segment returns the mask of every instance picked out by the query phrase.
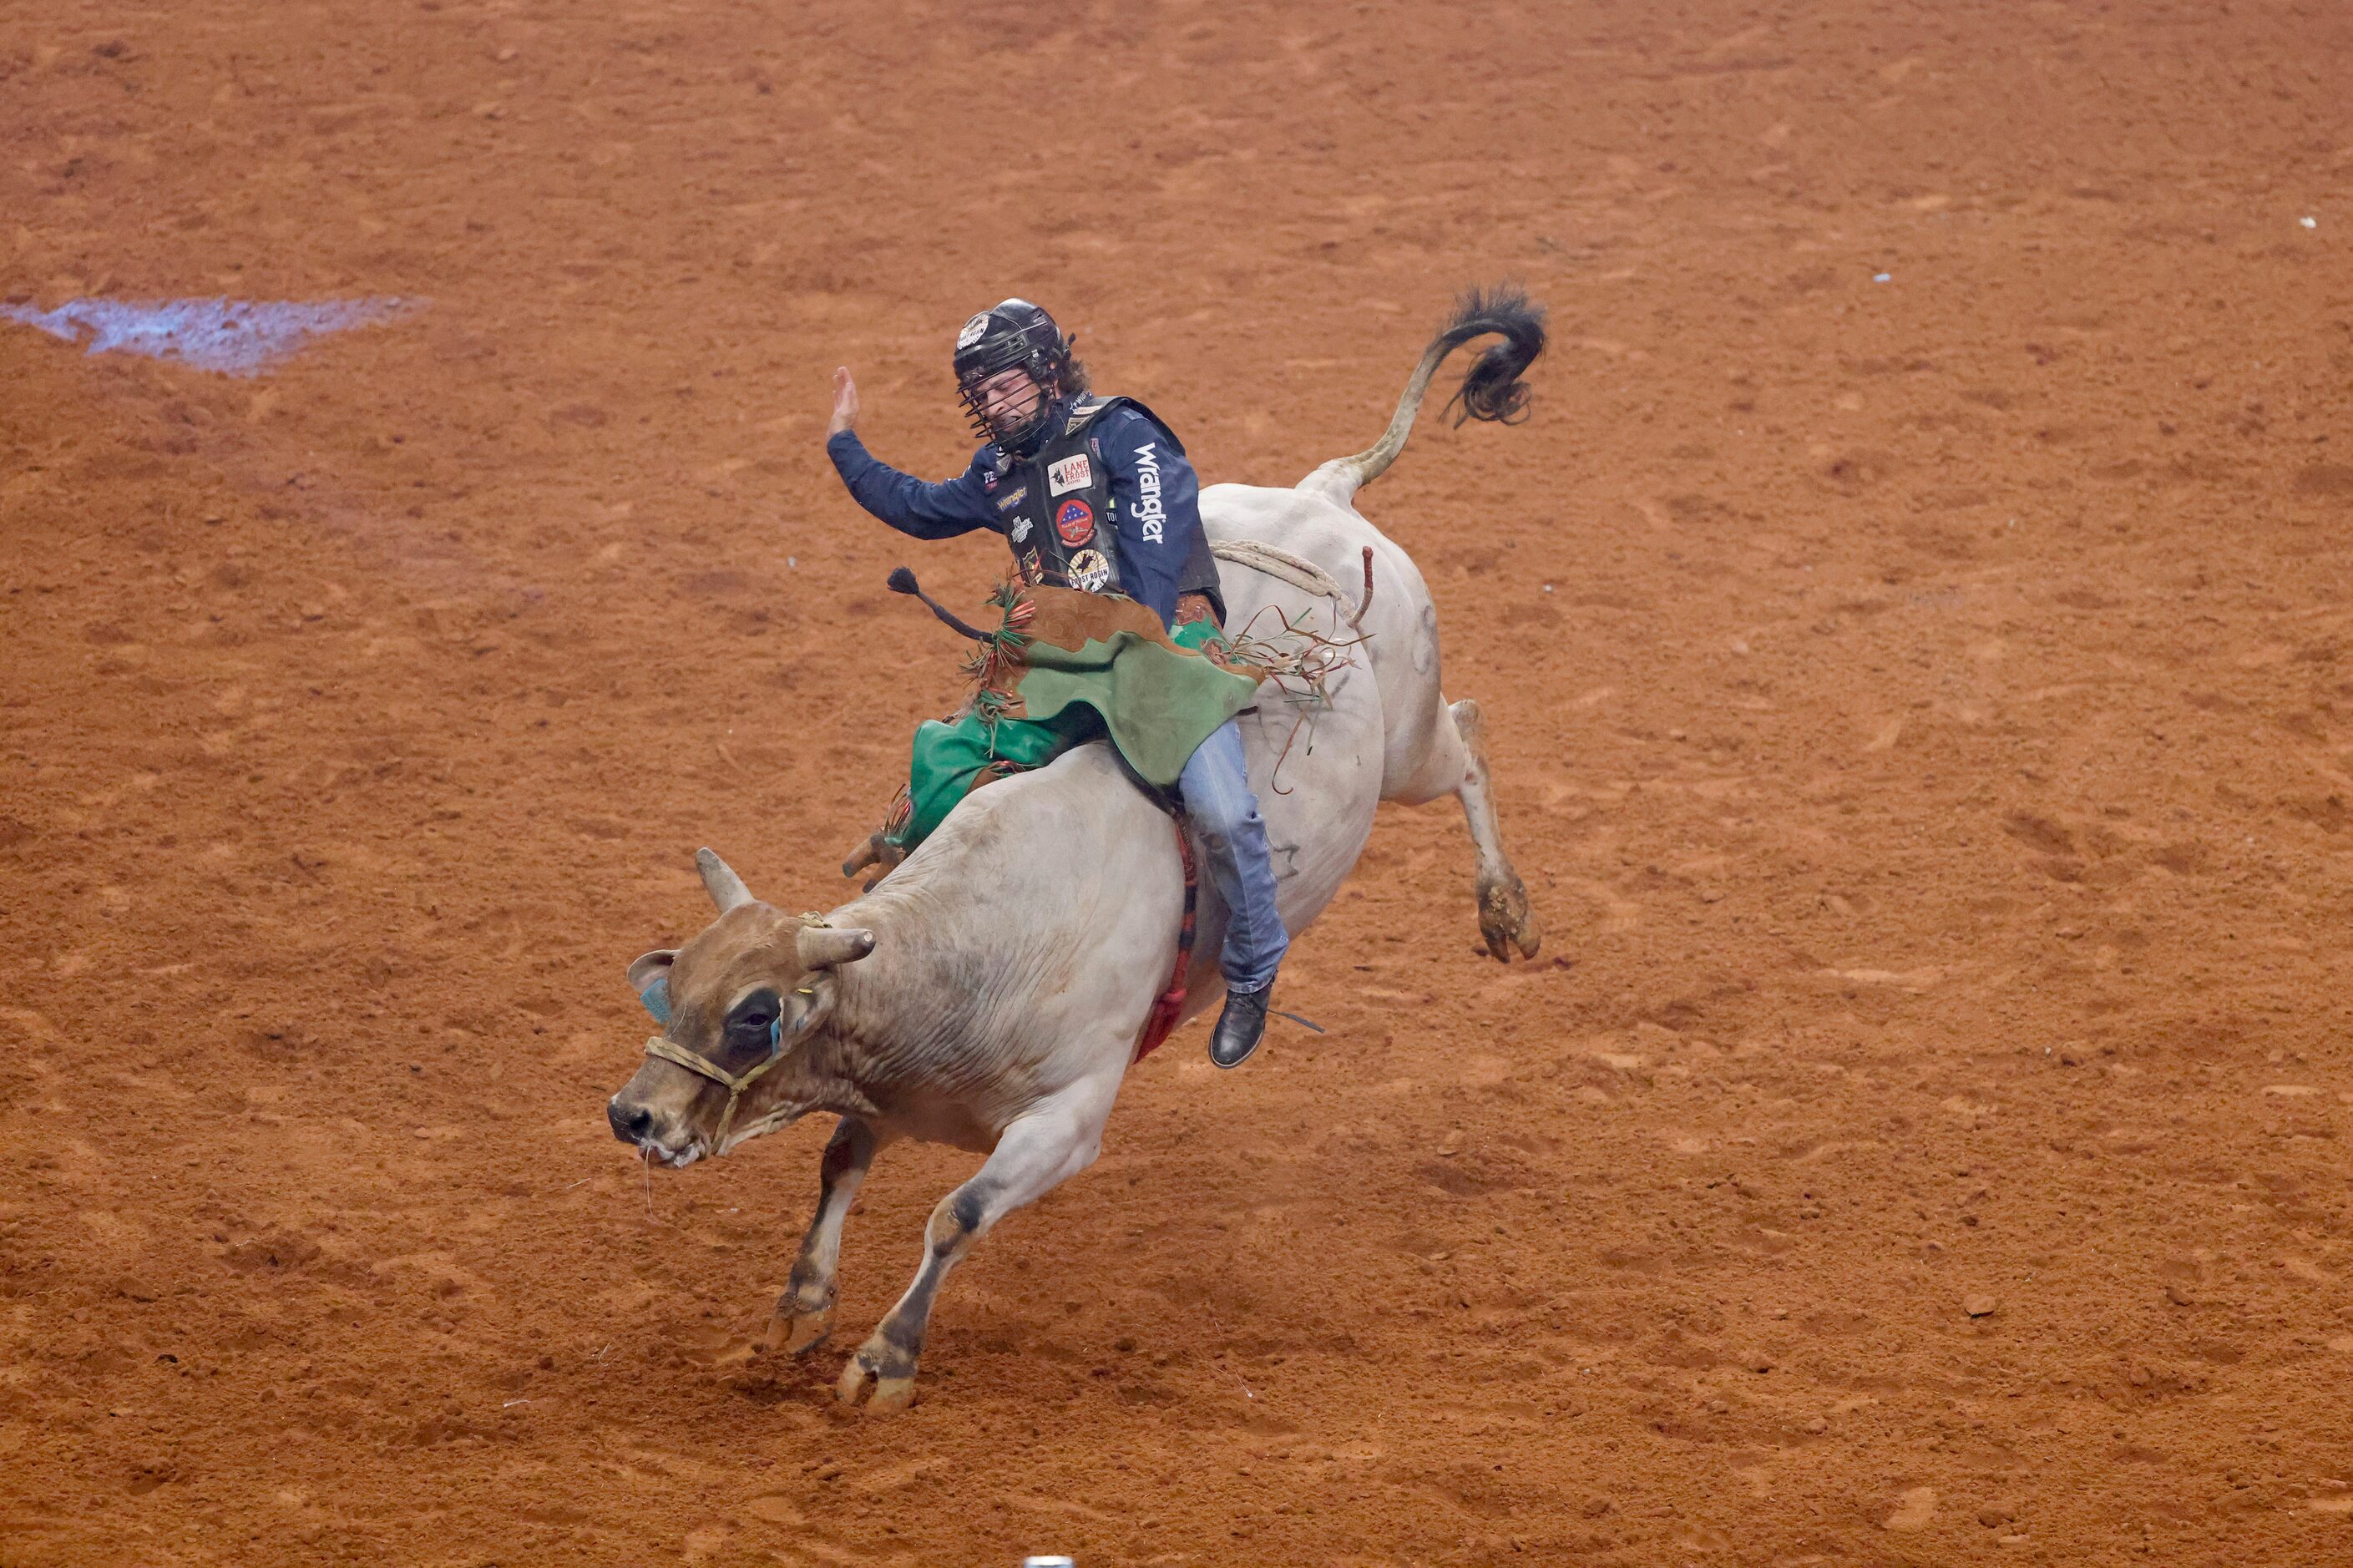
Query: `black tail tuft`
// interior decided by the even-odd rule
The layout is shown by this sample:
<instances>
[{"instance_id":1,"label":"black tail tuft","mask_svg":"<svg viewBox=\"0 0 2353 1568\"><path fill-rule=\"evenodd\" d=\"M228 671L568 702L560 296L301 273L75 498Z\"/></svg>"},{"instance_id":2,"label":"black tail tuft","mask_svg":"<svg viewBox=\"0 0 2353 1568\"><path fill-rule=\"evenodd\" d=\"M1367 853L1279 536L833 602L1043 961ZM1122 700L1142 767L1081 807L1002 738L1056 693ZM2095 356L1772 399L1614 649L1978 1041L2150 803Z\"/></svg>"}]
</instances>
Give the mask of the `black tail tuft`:
<instances>
[{"instance_id":1,"label":"black tail tuft","mask_svg":"<svg viewBox=\"0 0 2353 1568\"><path fill-rule=\"evenodd\" d=\"M1516 284L1503 282L1489 288L1472 287L1460 297L1453 314L1439 336L1450 347L1483 334L1501 334L1505 341L1488 349L1472 363L1448 409L1461 405L1454 424L1470 419L1516 425L1526 418L1530 390L1519 378L1541 353L1546 343L1545 311Z\"/></svg>"},{"instance_id":2,"label":"black tail tuft","mask_svg":"<svg viewBox=\"0 0 2353 1568\"><path fill-rule=\"evenodd\" d=\"M902 565L892 569L886 578L886 586L892 592L917 597L943 623L960 635L976 641L988 641L988 635L965 622L921 590L917 579L911 570Z\"/></svg>"}]
</instances>

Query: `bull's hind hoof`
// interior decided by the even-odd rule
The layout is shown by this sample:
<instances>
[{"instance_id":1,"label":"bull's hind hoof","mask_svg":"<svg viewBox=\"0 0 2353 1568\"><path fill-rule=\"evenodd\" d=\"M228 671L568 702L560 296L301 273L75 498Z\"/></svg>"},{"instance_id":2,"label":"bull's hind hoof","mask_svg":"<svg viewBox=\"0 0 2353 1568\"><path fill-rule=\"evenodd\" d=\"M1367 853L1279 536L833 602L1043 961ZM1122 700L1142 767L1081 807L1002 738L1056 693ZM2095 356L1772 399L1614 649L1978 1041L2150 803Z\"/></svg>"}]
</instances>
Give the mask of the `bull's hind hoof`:
<instances>
[{"instance_id":1,"label":"bull's hind hoof","mask_svg":"<svg viewBox=\"0 0 2353 1568\"><path fill-rule=\"evenodd\" d=\"M1513 946L1525 958L1535 957L1542 939L1538 921L1530 908L1523 882L1515 874L1506 880L1489 884L1479 889L1479 919L1482 933L1491 955L1499 962L1509 963Z\"/></svg>"},{"instance_id":2,"label":"bull's hind hoof","mask_svg":"<svg viewBox=\"0 0 2353 1568\"><path fill-rule=\"evenodd\" d=\"M845 1405L855 1405L871 1380L873 1389L865 1407L871 1414L894 1414L904 1410L915 1401L915 1364L913 1358L878 1340L871 1340L853 1355L844 1368L836 1387L837 1399Z\"/></svg>"}]
</instances>

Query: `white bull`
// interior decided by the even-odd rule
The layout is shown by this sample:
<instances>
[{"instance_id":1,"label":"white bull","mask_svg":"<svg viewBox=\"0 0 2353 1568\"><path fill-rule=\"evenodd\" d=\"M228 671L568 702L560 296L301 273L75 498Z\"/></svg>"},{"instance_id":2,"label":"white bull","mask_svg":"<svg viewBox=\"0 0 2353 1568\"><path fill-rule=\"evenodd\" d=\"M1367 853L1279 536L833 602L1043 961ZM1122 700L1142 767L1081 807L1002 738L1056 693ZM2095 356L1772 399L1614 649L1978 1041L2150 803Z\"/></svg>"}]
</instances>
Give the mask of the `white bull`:
<instances>
[{"instance_id":1,"label":"white bull","mask_svg":"<svg viewBox=\"0 0 2353 1568\"><path fill-rule=\"evenodd\" d=\"M1175 959L1184 892L1181 862L1166 817L1126 777L1103 744L1092 744L969 795L918 849L869 892L822 917L788 914L759 901L709 849L697 858L720 917L681 949L648 953L630 967L639 991L666 979L667 1028L607 1110L616 1134L667 1166L691 1163L815 1111L841 1118L823 1156L821 1195L765 1338L768 1348L810 1351L829 1333L842 1224L876 1152L906 1136L987 1152L986 1163L934 1209L915 1280L841 1373L839 1397L853 1402L871 1380L873 1409L910 1404L930 1310L946 1273L995 1222L1089 1166L1150 1011ZM1314 566L1325 577L1224 563L1229 627L1271 628L1274 613L1329 628L1359 606L1334 603L1334 582L1360 594L1370 548L1371 593L1353 664L1329 680L1329 704L1293 744L1301 710L1267 689L1243 727L1288 931L1302 933L1333 898L1363 849L1379 802L1460 797L1476 850L1478 922L1494 956L1536 953L1538 927L1501 844L1475 705L1442 699L1435 612L1413 562L1353 509L1353 496L1400 452L1437 365L1456 345L1487 332L1504 335L1467 374L1460 398L1472 416L1509 421L1526 395L1516 377L1543 346L1541 314L1516 294L1470 295L1424 353L1381 440L1366 452L1324 465L1292 490L1219 484L1201 492L1201 514L1213 542L1258 542ZM1205 884L1187 1013L1214 1002L1221 910Z\"/></svg>"}]
</instances>

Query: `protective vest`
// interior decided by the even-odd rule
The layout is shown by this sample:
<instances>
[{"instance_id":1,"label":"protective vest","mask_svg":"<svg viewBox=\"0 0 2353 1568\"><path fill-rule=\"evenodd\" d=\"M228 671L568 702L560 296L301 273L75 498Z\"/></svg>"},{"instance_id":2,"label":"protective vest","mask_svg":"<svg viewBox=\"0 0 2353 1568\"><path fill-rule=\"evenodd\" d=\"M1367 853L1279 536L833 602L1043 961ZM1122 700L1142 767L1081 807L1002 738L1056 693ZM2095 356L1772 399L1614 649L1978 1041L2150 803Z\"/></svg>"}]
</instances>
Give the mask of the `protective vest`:
<instances>
[{"instance_id":1,"label":"protective vest","mask_svg":"<svg viewBox=\"0 0 2353 1568\"><path fill-rule=\"evenodd\" d=\"M1164 423L1142 404L1125 397L1097 398L1082 396L1062 414L1060 425L1029 458L1014 458L991 489L1021 581L1096 592L1123 592L1113 497L1099 440L1091 428L1102 415L1123 405L1143 415L1158 430L1169 450L1181 457L1184 448ZM1177 585L1179 595L1198 592L1211 599L1222 622L1223 604L1215 561L1204 532L1195 530ZM1157 473L1140 474L1144 507L1157 504Z\"/></svg>"}]
</instances>

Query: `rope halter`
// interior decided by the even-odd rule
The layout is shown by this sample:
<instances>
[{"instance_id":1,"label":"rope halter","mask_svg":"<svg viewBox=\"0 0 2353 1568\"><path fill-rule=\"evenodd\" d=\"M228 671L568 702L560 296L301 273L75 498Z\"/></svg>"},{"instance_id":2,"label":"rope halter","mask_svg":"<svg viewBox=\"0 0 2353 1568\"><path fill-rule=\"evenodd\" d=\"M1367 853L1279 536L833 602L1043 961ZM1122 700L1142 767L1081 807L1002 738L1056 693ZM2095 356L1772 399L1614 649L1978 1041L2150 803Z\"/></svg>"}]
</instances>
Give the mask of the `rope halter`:
<instances>
[{"instance_id":1,"label":"rope halter","mask_svg":"<svg viewBox=\"0 0 2353 1568\"><path fill-rule=\"evenodd\" d=\"M663 1035L650 1036L644 1046L644 1055L671 1063L726 1088L729 1098L712 1144L713 1156L724 1152L727 1134L744 1090L782 1059L782 1011L770 1023L767 1057L738 1075L729 1073L709 1058L679 1045ZM658 1020L667 1025L670 1019L666 976L640 997ZM798 917L802 927L824 928L828 923L821 915L812 912ZM814 995L813 986L797 987L797 994Z\"/></svg>"}]
</instances>

